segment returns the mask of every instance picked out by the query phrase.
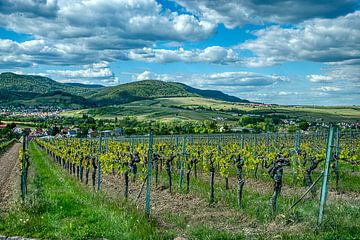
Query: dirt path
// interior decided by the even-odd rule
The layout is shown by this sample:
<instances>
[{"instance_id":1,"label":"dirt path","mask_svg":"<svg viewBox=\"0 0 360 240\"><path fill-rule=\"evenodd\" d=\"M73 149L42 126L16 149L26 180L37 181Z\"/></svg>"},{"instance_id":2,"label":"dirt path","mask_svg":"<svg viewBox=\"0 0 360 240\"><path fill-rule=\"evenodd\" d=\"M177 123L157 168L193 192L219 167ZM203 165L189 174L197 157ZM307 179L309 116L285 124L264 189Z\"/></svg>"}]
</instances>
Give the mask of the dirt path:
<instances>
[{"instance_id":1,"label":"dirt path","mask_svg":"<svg viewBox=\"0 0 360 240\"><path fill-rule=\"evenodd\" d=\"M14 199L15 194L19 191L18 188L20 180L20 177L18 168L18 164L19 150L21 143L15 143L9 150L0 156L0 213L8 210L10 204Z\"/></svg>"}]
</instances>

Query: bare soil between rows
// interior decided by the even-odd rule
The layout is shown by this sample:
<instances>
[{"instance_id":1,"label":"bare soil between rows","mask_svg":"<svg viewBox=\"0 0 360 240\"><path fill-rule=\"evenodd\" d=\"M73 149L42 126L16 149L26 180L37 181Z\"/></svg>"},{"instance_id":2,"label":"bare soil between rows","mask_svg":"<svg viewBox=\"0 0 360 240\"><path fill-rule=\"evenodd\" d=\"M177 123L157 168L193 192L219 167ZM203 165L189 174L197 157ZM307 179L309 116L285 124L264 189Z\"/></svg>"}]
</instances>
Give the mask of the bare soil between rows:
<instances>
[{"instance_id":1,"label":"bare soil between rows","mask_svg":"<svg viewBox=\"0 0 360 240\"><path fill-rule=\"evenodd\" d=\"M202 225L220 231L225 231L229 233L246 235L249 238L255 238L266 235L269 236L274 236L278 233L283 232L297 232L307 227L306 223L297 223L290 225L285 225L281 216L275 218L267 224L261 224L255 219L240 211L230 207L219 201L210 206L207 200L200 198L191 193L187 194L178 193L177 185L175 182L172 194L161 182L157 188L155 188L155 183L152 183L151 200L151 214L160 226L167 229L172 229L180 235L186 237L185 229L194 225ZM119 198L123 197L124 185L124 180L122 176L114 175L102 176L102 189L114 196ZM129 199L131 203L135 203L138 208L143 209L145 205L145 187L139 199L136 199L141 187L141 181L129 182ZM176 225L174 221L178 222Z\"/></svg>"},{"instance_id":2,"label":"bare soil between rows","mask_svg":"<svg viewBox=\"0 0 360 240\"><path fill-rule=\"evenodd\" d=\"M16 201L16 196L19 192L20 182L20 174L18 166L19 150L21 143L15 143L10 149L0 156L0 213L8 212L10 208L14 201Z\"/></svg>"}]
</instances>

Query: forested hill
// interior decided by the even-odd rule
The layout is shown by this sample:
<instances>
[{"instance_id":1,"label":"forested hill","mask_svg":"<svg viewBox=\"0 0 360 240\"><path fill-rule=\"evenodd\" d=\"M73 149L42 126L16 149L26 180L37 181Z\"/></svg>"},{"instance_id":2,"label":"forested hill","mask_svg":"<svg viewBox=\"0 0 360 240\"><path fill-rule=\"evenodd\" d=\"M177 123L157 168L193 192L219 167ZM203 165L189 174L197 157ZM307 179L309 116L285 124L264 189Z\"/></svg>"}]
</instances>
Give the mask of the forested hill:
<instances>
[{"instance_id":1,"label":"forested hill","mask_svg":"<svg viewBox=\"0 0 360 240\"><path fill-rule=\"evenodd\" d=\"M47 103L50 105L68 105L74 107L88 107L103 106L127 103L139 100L166 97L201 97L232 102L238 102L247 103L249 101L225 94L219 91L209 90L202 90L191 87L184 84L172 82L166 82L155 80L149 80L133 82L110 87L105 87L101 85L90 85L73 83L67 84L58 82L46 77L30 75L21 75L7 72L0 74L0 104L5 105L43 105ZM57 98L52 102L51 97ZM61 102L63 98L65 102Z\"/></svg>"}]
</instances>

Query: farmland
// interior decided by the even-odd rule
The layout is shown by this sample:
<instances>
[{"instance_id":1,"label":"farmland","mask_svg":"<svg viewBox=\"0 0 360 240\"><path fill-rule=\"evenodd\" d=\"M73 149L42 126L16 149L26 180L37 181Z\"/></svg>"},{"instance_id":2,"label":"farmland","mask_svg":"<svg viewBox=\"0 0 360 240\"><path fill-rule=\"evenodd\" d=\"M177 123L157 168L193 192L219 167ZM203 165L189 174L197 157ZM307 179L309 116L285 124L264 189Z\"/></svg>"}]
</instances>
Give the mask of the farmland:
<instances>
[{"instance_id":1,"label":"farmland","mask_svg":"<svg viewBox=\"0 0 360 240\"><path fill-rule=\"evenodd\" d=\"M170 239L180 236L191 239L266 239L279 238L294 239L300 236L304 239L320 239L327 238L356 239L359 231L356 220L359 216L360 198L359 151L360 135L356 132L346 132L334 131L333 142L327 200L324 217L320 225L318 217L321 180L296 206L292 207L321 175L325 164L327 142L329 137L327 132L312 134L246 134L118 137L105 135L96 138L38 139L29 144L27 152L32 164L29 170L28 192L24 201L16 201L0 222L0 231L8 235L18 235L41 238L67 238L80 239L90 237L115 239L117 235L129 239L145 238L152 239ZM103 218L107 215L112 217L105 223ZM121 221L123 228L116 227ZM279 178L282 184L277 185Z\"/></svg>"},{"instance_id":2,"label":"farmland","mask_svg":"<svg viewBox=\"0 0 360 240\"><path fill-rule=\"evenodd\" d=\"M111 119L117 117L134 116L142 120L156 119L167 120L172 120L176 119L183 120L202 120L214 118L222 118L229 122L235 122L238 118L238 114L244 114L267 115L271 116L278 115L284 115L295 119L300 118L309 121L314 121L317 119L322 119L327 122L333 122L342 121L351 122L356 119L360 119L360 108L357 106L348 107L298 106L265 105L257 104L244 104L234 103L217 100L198 97L174 97L170 98L159 98L151 100L142 100L116 106L88 109L68 111L62 113L63 116L82 116L82 114L88 114L98 119Z\"/></svg>"}]
</instances>

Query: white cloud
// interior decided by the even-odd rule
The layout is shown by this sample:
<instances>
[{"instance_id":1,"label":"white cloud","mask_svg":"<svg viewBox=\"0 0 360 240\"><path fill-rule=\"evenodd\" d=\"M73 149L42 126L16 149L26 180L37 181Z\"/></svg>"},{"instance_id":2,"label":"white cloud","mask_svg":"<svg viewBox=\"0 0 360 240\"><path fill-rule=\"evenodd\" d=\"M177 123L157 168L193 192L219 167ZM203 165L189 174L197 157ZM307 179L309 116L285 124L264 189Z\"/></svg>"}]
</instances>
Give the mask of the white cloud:
<instances>
[{"instance_id":1,"label":"white cloud","mask_svg":"<svg viewBox=\"0 0 360 240\"><path fill-rule=\"evenodd\" d=\"M257 24L263 24L264 22L287 23L295 23L314 18L330 18L342 15L354 11L358 3L356 0L332 0L330 4L329 1L316 1L306 0L302 1L296 0L289 0L285 1L281 0L275 0L271 1L265 0L219 0L215 1L207 0L173 0L176 2L203 19L211 22L222 23L229 28L234 28L248 23Z\"/></svg>"},{"instance_id":2,"label":"white cloud","mask_svg":"<svg viewBox=\"0 0 360 240\"><path fill-rule=\"evenodd\" d=\"M3 15L0 24L14 31L31 34L39 38L61 41L65 39L82 39L86 45L94 47L98 46L103 49L124 48L131 48L135 46L142 46L150 44L157 40L172 40L176 41L193 40L200 40L209 36L215 30L215 25L207 21L199 20L193 16L188 14L180 14L176 12L172 12L164 7L154 0L110 0L104 1L96 0L92 1L82 0L67 1L61 0L52 2L51 6L56 5L53 10L57 18L49 18L28 7L33 14L30 16L23 14L27 0L19 1L10 5L10 1L6 1L10 7L4 6L0 11ZM33 4L35 9L35 5L46 6L43 4ZM112 45L117 42L120 46Z\"/></svg>"},{"instance_id":3,"label":"white cloud","mask_svg":"<svg viewBox=\"0 0 360 240\"><path fill-rule=\"evenodd\" d=\"M113 76L113 72L108 68L86 68L88 69L74 70L48 70L47 73L52 74L53 74L64 77L75 78L106 78L111 77Z\"/></svg>"},{"instance_id":4,"label":"white cloud","mask_svg":"<svg viewBox=\"0 0 360 240\"><path fill-rule=\"evenodd\" d=\"M334 92L342 90L341 88L334 86L323 86L319 88L320 91L327 92Z\"/></svg>"},{"instance_id":5,"label":"white cloud","mask_svg":"<svg viewBox=\"0 0 360 240\"><path fill-rule=\"evenodd\" d=\"M82 69L68 70L47 70L46 73L49 76L55 79L60 79L61 82L72 82L87 83L87 84L91 83L93 84L100 81L106 85L115 85L119 83L119 79L118 79L110 68L108 62L102 61L103 62L94 63L90 65L84 65ZM69 78L64 80L63 78Z\"/></svg>"},{"instance_id":6,"label":"white cloud","mask_svg":"<svg viewBox=\"0 0 360 240\"><path fill-rule=\"evenodd\" d=\"M166 63L175 62L203 62L221 64L227 64L236 63L240 61L240 57L232 49L228 49L218 46L212 46L204 49L186 50L180 48L176 50L158 49L147 48L131 50L128 55L128 58L132 60L142 61L149 62Z\"/></svg>"},{"instance_id":7,"label":"white cloud","mask_svg":"<svg viewBox=\"0 0 360 240\"><path fill-rule=\"evenodd\" d=\"M341 62L355 60L360 58L360 10L353 13L333 19L315 19L306 21L292 28L283 28L279 26L273 26L253 32L258 37L254 40L249 40L244 43L239 45L240 48L252 51L256 56L248 59L248 66L266 66L291 61L302 61L302 60L326 63Z\"/></svg>"},{"instance_id":8,"label":"white cloud","mask_svg":"<svg viewBox=\"0 0 360 240\"><path fill-rule=\"evenodd\" d=\"M310 82L330 82L334 79L333 78L329 76L314 74L310 74L312 75L308 75L307 78L308 78Z\"/></svg>"},{"instance_id":9,"label":"white cloud","mask_svg":"<svg viewBox=\"0 0 360 240\"><path fill-rule=\"evenodd\" d=\"M257 87L266 86L274 84L278 82L288 81L287 77L275 75L268 75L251 72L225 72L206 74L186 74L182 73L166 74L162 74L154 73L147 70L141 73L133 75L133 80L158 80L175 82L179 82L191 85L196 87L208 89L215 89L213 88L235 90L240 88L249 87Z\"/></svg>"}]
</instances>

